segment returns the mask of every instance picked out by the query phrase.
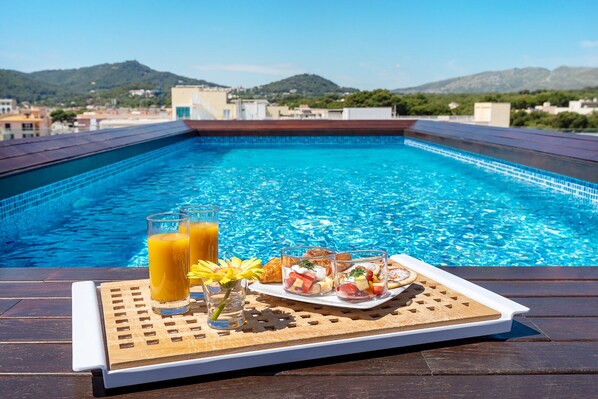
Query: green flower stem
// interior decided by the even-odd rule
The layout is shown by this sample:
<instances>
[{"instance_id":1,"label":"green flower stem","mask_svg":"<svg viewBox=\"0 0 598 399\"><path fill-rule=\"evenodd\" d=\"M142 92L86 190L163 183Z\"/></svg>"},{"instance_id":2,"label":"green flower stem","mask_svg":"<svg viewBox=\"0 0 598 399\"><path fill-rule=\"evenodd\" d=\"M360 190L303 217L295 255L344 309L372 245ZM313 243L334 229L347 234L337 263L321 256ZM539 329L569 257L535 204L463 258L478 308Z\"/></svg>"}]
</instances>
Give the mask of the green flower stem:
<instances>
[{"instance_id":1,"label":"green flower stem","mask_svg":"<svg viewBox=\"0 0 598 399\"><path fill-rule=\"evenodd\" d=\"M216 321L224 309L226 305L226 301L227 301L234 287L230 287L232 288L227 288L227 290L223 299L221 302L214 311L214 312L210 318L211 321Z\"/></svg>"}]
</instances>

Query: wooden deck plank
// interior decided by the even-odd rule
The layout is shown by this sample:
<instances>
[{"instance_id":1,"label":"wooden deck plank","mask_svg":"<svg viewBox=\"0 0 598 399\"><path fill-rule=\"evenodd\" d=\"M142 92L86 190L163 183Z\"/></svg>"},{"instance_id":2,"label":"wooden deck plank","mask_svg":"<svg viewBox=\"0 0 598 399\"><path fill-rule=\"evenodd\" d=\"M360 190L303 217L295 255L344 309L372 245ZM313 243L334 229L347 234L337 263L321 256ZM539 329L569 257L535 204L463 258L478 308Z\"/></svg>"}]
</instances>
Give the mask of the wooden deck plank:
<instances>
[{"instance_id":1,"label":"wooden deck plank","mask_svg":"<svg viewBox=\"0 0 598 399\"><path fill-rule=\"evenodd\" d=\"M40 298L49 297L70 297L72 284L68 282L21 282L17 283L7 282L0 282L0 298L29 298L36 297Z\"/></svg>"},{"instance_id":2,"label":"wooden deck plank","mask_svg":"<svg viewBox=\"0 0 598 399\"><path fill-rule=\"evenodd\" d=\"M598 138L590 136L583 136L551 132L532 132L527 129L510 128L508 129L466 125L457 123L424 121L418 121L404 131L405 137L412 138L449 147L540 169L588 181L598 182Z\"/></svg>"},{"instance_id":3,"label":"wooden deck plank","mask_svg":"<svg viewBox=\"0 0 598 399\"><path fill-rule=\"evenodd\" d=\"M598 384L598 362L595 350L598 340L597 294L594 290L598 282L593 275L594 269L576 268L538 268L513 277L520 268L449 268L467 276L478 284L509 296L532 309L528 316L515 318L512 331L505 334L296 363L286 364L105 391L101 385L101 378L71 371L71 350L70 287L72 281L83 280L104 281L147 277L147 269L109 268L84 268L54 269L45 275L46 282L26 281L33 275L39 279L39 269L14 270L11 277L21 276L22 282L0 281L0 325L0 397L42 397L50 390L54 397L91 397L95 395L122 395L129 398L197 397L198 393L215 398L249 394L264 398L285 397L291 392L296 397L328 396L333 397L426 397L459 395L479 398L506 397L591 397ZM43 299L27 297L33 291L42 295L66 293L66 297L50 297ZM10 293L22 295L8 300L5 291L12 286Z\"/></svg>"},{"instance_id":4,"label":"wooden deck plank","mask_svg":"<svg viewBox=\"0 0 598 399\"><path fill-rule=\"evenodd\" d=\"M598 296L598 281L503 281L482 281L480 280L475 283L501 295L509 297L594 297Z\"/></svg>"},{"instance_id":5,"label":"wooden deck plank","mask_svg":"<svg viewBox=\"0 0 598 399\"><path fill-rule=\"evenodd\" d=\"M541 317L545 316L568 317L590 317L588 316L598 317L598 297L564 298L542 297L511 297L512 300L530 308L530 312L526 314L526 317Z\"/></svg>"},{"instance_id":6,"label":"wooden deck plank","mask_svg":"<svg viewBox=\"0 0 598 399\"><path fill-rule=\"evenodd\" d=\"M173 398L177 399L207 397L214 399L243 397L267 399L294 398L316 398L320 397L345 399L358 398L421 398L454 397L478 399L532 398L555 399L568 398L595 399L596 375L498 375L476 376L375 376L359 379L354 376L311 376L307 379L294 376L254 376L212 380L195 378L177 381L173 384L152 384L141 387L105 390L100 387L101 381L96 379L92 382L91 378L84 376L0 376L0 394L7 398L44 397L51 391L53 398L91 398L101 396L118 396L132 399Z\"/></svg>"},{"instance_id":7,"label":"wooden deck plank","mask_svg":"<svg viewBox=\"0 0 598 399\"><path fill-rule=\"evenodd\" d=\"M52 274L59 270L61 270L57 268L34 268L36 269L28 268L4 268L0 267L0 281L42 281Z\"/></svg>"},{"instance_id":8,"label":"wooden deck plank","mask_svg":"<svg viewBox=\"0 0 598 399\"><path fill-rule=\"evenodd\" d=\"M439 267L441 269L468 280L499 280L503 281L522 280L555 280L559 281L574 280L598 280L598 266L569 267L565 266L511 267L501 267L459 266L457 267Z\"/></svg>"},{"instance_id":9,"label":"wooden deck plank","mask_svg":"<svg viewBox=\"0 0 598 399\"><path fill-rule=\"evenodd\" d=\"M271 136L275 135L280 136L311 135L315 136L324 135L366 135L370 136L391 134L392 135L402 135L402 131L413 124L416 120L296 120L243 121L230 121L186 120L188 126L198 132L199 135L223 136L239 136L248 135Z\"/></svg>"},{"instance_id":10,"label":"wooden deck plank","mask_svg":"<svg viewBox=\"0 0 598 399\"><path fill-rule=\"evenodd\" d=\"M0 342L43 342L64 341L71 342L72 323L71 319L63 318L48 319L14 318L0 318Z\"/></svg>"},{"instance_id":11,"label":"wooden deck plank","mask_svg":"<svg viewBox=\"0 0 598 399\"><path fill-rule=\"evenodd\" d=\"M434 375L447 374L456 374L460 375L475 374L543 374L592 373L598 373L598 362L595 342L563 342L559 343L547 342L537 342L532 344L517 342L496 342L494 343L477 343L446 347L422 351L423 355Z\"/></svg>"},{"instance_id":12,"label":"wooden deck plank","mask_svg":"<svg viewBox=\"0 0 598 399\"><path fill-rule=\"evenodd\" d=\"M598 341L598 317L576 317L572 318L556 317L532 317L527 319L531 321L537 326L553 341ZM598 343L595 343L596 352L594 353L598 353ZM598 362L598 358L596 358L595 362Z\"/></svg>"},{"instance_id":13,"label":"wooden deck plank","mask_svg":"<svg viewBox=\"0 0 598 399\"><path fill-rule=\"evenodd\" d=\"M8 310L18 303L20 301L17 299L0 299L0 315L2 315Z\"/></svg>"},{"instance_id":14,"label":"wooden deck plank","mask_svg":"<svg viewBox=\"0 0 598 399\"><path fill-rule=\"evenodd\" d=\"M148 269L144 267L134 268L125 267L103 268L87 268L63 268L57 270L46 277L46 281L77 281L86 280L101 281L124 280L131 280L149 278Z\"/></svg>"},{"instance_id":15,"label":"wooden deck plank","mask_svg":"<svg viewBox=\"0 0 598 399\"><path fill-rule=\"evenodd\" d=\"M278 367L277 374L282 375L374 375L430 375L431 371L420 351L416 349L406 348L401 348L384 351L378 351L303 362L282 366L283 370Z\"/></svg>"},{"instance_id":16,"label":"wooden deck plank","mask_svg":"<svg viewBox=\"0 0 598 399\"><path fill-rule=\"evenodd\" d=\"M21 299L18 303L2 314L2 317L17 317L21 318L25 317L38 318L46 318L50 317L54 318L61 317L71 317L72 313L72 302L70 298L68 299Z\"/></svg>"},{"instance_id":17,"label":"wooden deck plank","mask_svg":"<svg viewBox=\"0 0 598 399\"><path fill-rule=\"evenodd\" d=\"M541 342L550 341L550 338L536 325L530 320L520 316L513 321L511 331L504 333L487 336L480 338L482 340L493 340L515 342Z\"/></svg>"},{"instance_id":18,"label":"wooden deck plank","mask_svg":"<svg viewBox=\"0 0 598 399\"><path fill-rule=\"evenodd\" d=\"M13 373L74 373L72 370L72 347L70 343L58 344L44 344L32 343L26 344L6 343L0 345L0 374Z\"/></svg>"}]
</instances>

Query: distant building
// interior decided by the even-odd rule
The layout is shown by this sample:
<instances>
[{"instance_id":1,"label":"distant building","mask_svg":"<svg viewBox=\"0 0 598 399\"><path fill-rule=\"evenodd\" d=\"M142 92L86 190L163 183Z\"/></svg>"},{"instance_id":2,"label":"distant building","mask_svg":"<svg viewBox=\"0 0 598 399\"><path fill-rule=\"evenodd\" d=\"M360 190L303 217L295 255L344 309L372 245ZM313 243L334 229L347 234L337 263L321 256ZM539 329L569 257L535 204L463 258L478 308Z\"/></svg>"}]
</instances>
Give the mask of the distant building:
<instances>
[{"instance_id":1,"label":"distant building","mask_svg":"<svg viewBox=\"0 0 598 399\"><path fill-rule=\"evenodd\" d=\"M228 98L229 89L213 88L207 88L202 86L190 85L177 85L171 89L172 97L173 120L183 119L220 120L237 119L237 104L229 103Z\"/></svg>"},{"instance_id":2,"label":"distant building","mask_svg":"<svg viewBox=\"0 0 598 399\"><path fill-rule=\"evenodd\" d=\"M485 126L508 127L510 126L510 113L511 103L474 103L474 115L421 115L395 116L396 119L423 120L427 120L447 122L452 122Z\"/></svg>"},{"instance_id":3,"label":"distant building","mask_svg":"<svg viewBox=\"0 0 598 399\"><path fill-rule=\"evenodd\" d=\"M540 106L536 106L533 110L546 112L555 115L564 112L572 112L584 115L588 115L595 111L598 111L598 97L591 100L587 99L582 99L575 101L569 101L568 107L558 107L553 105L549 102L545 102Z\"/></svg>"},{"instance_id":4,"label":"distant building","mask_svg":"<svg viewBox=\"0 0 598 399\"><path fill-rule=\"evenodd\" d=\"M156 123L171 121L169 110L161 110L156 108L140 109L118 108L120 109L107 109L95 111L90 111L77 115L75 125L78 131L83 131L132 126Z\"/></svg>"},{"instance_id":5,"label":"distant building","mask_svg":"<svg viewBox=\"0 0 598 399\"><path fill-rule=\"evenodd\" d=\"M506 127L510 127L510 115L511 103L474 103L474 124L479 125L487 126Z\"/></svg>"},{"instance_id":6,"label":"distant building","mask_svg":"<svg viewBox=\"0 0 598 399\"><path fill-rule=\"evenodd\" d=\"M4 114L8 114L15 113L17 110L16 100L10 99L0 99L0 115Z\"/></svg>"},{"instance_id":7,"label":"distant building","mask_svg":"<svg viewBox=\"0 0 598 399\"><path fill-rule=\"evenodd\" d=\"M392 119L392 107L370 107L366 108L343 108L342 115L342 119L347 120L371 120Z\"/></svg>"},{"instance_id":8,"label":"distant building","mask_svg":"<svg viewBox=\"0 0 598 399\"><path fill-rule=\"evenodd\" d=\"M188 85L179 85L172 88L172 106L173 110L172 119L175 120L181 119L204 120L261 120L273 118L279 118L281 114L288 110L288 108L275 107L271 108L267 100L263 99L250 100L234 99L230 94L231 89L223 88L207 88L202 86Z\"/></svg>"},{"instance_id":9,"label":"distant building","mask_svg":"<svg viewBox=\"0 0 598 399\"><path fill-rule=\"evenodd\" d=\"M44 108L32 108L26 110L19 114L0 116L0 140L6 140L45 136L51 134L51 121Z\"/></svg>"},{"instance_id":10,"label":"distant building","mask_svg":"<svg viewBox=\"0 0 598 399\"><path fill-rule=\"evenodd\" d=\"M134 90L129 90L129 95L132 96L148 97L152 97L156 95L158 92L157 90L139 89L132 89Z\"/></svg>"}]
</instances>

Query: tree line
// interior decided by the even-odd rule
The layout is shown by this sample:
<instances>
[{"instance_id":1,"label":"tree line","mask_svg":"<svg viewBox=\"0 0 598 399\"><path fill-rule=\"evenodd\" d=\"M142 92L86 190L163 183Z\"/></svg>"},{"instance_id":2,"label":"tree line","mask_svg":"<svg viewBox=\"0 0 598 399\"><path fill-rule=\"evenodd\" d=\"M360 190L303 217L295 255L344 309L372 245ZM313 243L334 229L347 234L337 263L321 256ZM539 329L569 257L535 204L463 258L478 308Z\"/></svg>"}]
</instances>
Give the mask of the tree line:
<instances>
[{"instance_id":1,"label":"tree line","mask_svg":"<svg viewBox=\"0 0 598 399\"><path fill-rule=\"evenodd\" d=\"M588 116L570 112L554 115L539 111L526 112L536 106L548 102L552 105L565 108L571 100L598 98L598 87L579 90L553 90L523 91L516 93L467 93L433 94L424 93L402 94L382 89L367 91L362 91L348 95L333 94L317 97L287 96L276 102L280 105L286 105L294 109L302 104L315 108L374 107L394 107L396 114L402 116L449 115L474 115L474 104L478 102L506 102L511 103L511 126L519 126L557 129L575 129L598 128L598 111Z\"/></svg>"}]
</instances>

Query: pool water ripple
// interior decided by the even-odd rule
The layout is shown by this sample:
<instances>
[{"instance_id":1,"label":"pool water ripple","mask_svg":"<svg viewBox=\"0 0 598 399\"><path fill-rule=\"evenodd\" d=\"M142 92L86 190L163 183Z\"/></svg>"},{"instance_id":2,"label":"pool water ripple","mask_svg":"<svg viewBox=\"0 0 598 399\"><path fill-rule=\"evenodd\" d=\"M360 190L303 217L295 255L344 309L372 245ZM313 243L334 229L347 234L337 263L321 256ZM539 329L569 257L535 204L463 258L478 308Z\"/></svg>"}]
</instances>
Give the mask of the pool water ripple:
<instances>
[{"instance_id":1,"label":"pool water ripple","mask_svg":"<svg viewBox=\"0 0 598 399\"><path fill-rule=\"evenodd\" d=\"M52 214L30 220L24 214L18 240L2 243L0 265L9 267L64 266L147 266L145 217L152 213L174 210L188 202L211 203L220 206L220 256L258 256L265 260L277 255L282 247L302 244L331 246L336 249L382 248L392 253L405 253L437 265L597 265L598 231L598 209L578 199L416 148L399 145L374 147L305 146L265 148L255 147L206 147L195 141L186 149L138 166L123 174L66 196Z\"/></svg>"}]
</instances>

